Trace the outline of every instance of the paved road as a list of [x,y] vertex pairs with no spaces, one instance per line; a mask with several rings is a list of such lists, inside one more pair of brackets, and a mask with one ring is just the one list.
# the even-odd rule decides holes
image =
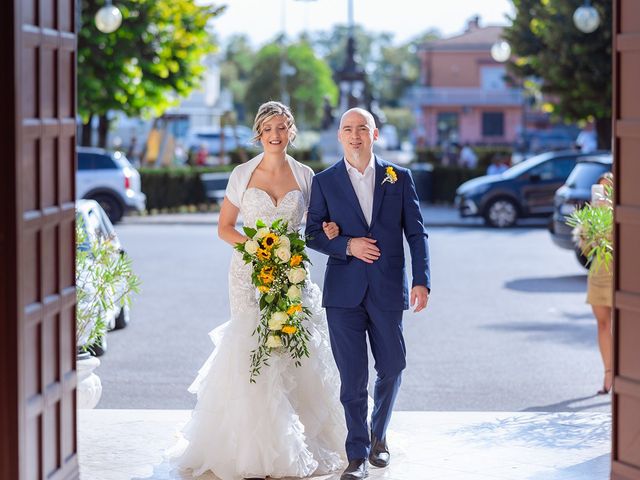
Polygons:
[[[609,398],[592,396],[600,386],[602,370],[595,341],[595,322],[585,301],[586,273],[576,262],[571,252],[554,247],[543,228],[519,228],[502,232],[477,226],[464,228],[440,227],[430,228],[433,280],[433,292],[427,312],[404,314],[409,363],[396,407],[401,410],[610,411]],[[228,319],[226,275],[230,249],[216,237],[214,225],[139,225],[129,224],[116,227],[134,262],[135,269],[142,278],[143,288],[132,309],[132,324],[124,330],[108,333],[109,348],[98,371],[103,382],[103,396],[98,408],[192,408],[195,399],[186,389],[212,348],[206,333]],[[312,279],[322,282],[324,258],[314,253]]]

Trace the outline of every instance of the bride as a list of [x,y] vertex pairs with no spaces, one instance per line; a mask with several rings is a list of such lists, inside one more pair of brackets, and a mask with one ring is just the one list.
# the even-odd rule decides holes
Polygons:
[[[257,344],[257,337],[251,335],[260,317],[255,288],[251,281],[251,267],[243,262],[241,254],[233,250],[229,275],[229,296],[231,320],[209,333],[216,347],[188,391],[197,394],[197,404],[183,432],[188,444],[178,460],[180,466],[198,476],[210,470],[221,479],[300,477],[326,473],[339,469],[344,463],[343,451],[346,434],[342,407],[339,401],[339,377],[331,354],[325,315],[321,305],[321,293],[317,285],[308,281],[302,301],[313,312],[307,322],[310,335],[308,358],[303,357],[301,366],[297,368],[288,354],[273,354],[254,383],[250,383],[250,354]],[[246,226],[254,226],[258,218],[269,224],[277,218],[287,220],[291,229],[299,228],[308,205],[313,171],[286,154],[287,145],[295,138],[296,128],[289,108],[278,102],[270,101],[260,106],[254,122],[255,140],[261,141],[263,153],[234,169],[230,177],[220,214],[218,232],[220,238],[232,245],[248,239],[235,228],[239,213]],[[337,234],[337,226],[331,222],[325,226],[325,233],[332,238]]]

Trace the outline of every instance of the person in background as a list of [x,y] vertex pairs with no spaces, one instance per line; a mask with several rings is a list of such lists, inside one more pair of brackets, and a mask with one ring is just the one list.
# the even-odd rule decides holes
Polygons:
[[501,174],[506,171],[509,167],[504,160],[504,158],[499,155],[496,155],[487,169],[486,175],[497,175]]
[[478,162],[478,158],[477,156],[471,147],[469,143],[465,143],[463,147],[460,152],[460,161],[463,167],[472,169],[477,168]]
[[578,149],[583,153],[589,153],[597,150],[597,138],[594,125],[590,121],[581,131],[576,139],[575,143]]
[[[597,321],[598,344],[604,367],[603,387],[597,393],[601,395],[609,393],[612,387],[613,378],[612,365],[612,317],[613,295],[613,270],[611,264],[598,264],[594,260],[590,266],[587,284],[587,301],[590,305]],[[592,194],[591,205],[596,206],[609,204],[610,200],[606,198],[607,193],[606,186],[612,187],[613,183],[613,176],[611,172],[607,172],[599,178],[597,184],[605,186],[605,195]]]

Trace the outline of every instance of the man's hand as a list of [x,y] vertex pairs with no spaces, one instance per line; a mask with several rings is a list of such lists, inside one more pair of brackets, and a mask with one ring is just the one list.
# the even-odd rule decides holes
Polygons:
[[417,313],[426,308],[428,300],[429,293],[427,288],[423,286],[417,285],[412,288],[410,298],[410,304],[412,307],[415,305],[414,313]]
[[325,234],[329,240],[331,240],[335,238],[339,235],[339,228],[335,222],[323,222],[322,227]]
[[367,263],[372,263],[380,257],[380,250],[375,244],[378,240],[364,237],[358,237],[356,238],[352,238],[350,242],[350,249],[352,256],[353,256]]

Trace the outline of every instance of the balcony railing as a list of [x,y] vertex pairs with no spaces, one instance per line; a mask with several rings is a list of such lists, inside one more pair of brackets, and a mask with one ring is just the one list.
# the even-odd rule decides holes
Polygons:
[[493,90],[478,88],[456,87],[413,87],[404,101],[413,107],[418,106],[515,106],[522,105],[523,101],[522,89],[516,88],[507,88],[499,90]]

